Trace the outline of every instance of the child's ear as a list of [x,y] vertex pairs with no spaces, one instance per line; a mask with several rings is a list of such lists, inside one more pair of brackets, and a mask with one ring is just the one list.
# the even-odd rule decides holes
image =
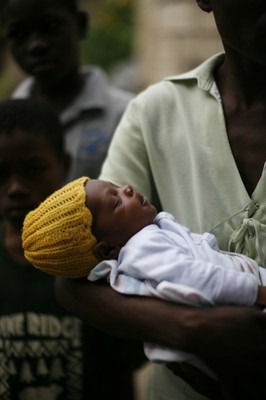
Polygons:
[[84,11],[79,11],[77,17],[78,25],[79,29],[79,33],[80,39],[84,39],[86,35],[89,28],[89,23],[90,19],[88,14]]
[[101,260],[116,259],[117,259],[120,250],[120,246],[118,245],[108,243],[103,240],[102,240],[98,242],[94,248],[93,252],[97,259]]

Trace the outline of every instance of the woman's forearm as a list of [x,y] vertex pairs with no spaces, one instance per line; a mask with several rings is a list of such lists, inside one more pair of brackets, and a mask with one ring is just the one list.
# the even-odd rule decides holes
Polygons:
[[198,355],[214,372],[220,378],[227,381],[233,379],[235,371],[241,374],[254,373],[260,376],[266,372],[265,360],[266,356],[266,314],[258,310],[246,307],[215,307],[204,309],[182,306],[153,298],[121,295],[104,283],[93,283],[86,280],[73,280],[61,278],[56,278],[56,291],[59,302],[70,312],[94,327],[111,334],[125,338],[152,342],[161,344]]
[[131,296],[119,294],[111,288],[104,282],[91,283],[86,280],[79,280],[60,278],[56,278],[56,289],[57,297],[61,305],[70,312],[94,327],[113,335],[129,339],[147,341],[159,343],[172,347],[177,347],[184,350],[192,349],[193,343],[190,343],[189,327],[192,325],[192,321],[195,320],[194,315],[198,310],[184,306],[178,306],[176,304],[153,298],[147,297]]

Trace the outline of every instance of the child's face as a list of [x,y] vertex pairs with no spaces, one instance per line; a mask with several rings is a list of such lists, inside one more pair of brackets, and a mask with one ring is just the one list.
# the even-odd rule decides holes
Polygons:
[[71,14],[70,10],[62,5],[63,2],[56,0],[8,0],[4,16],[5,32],[11,53],[18,64],[26,73],[33,76],[42,82],[50,84],[61,81],[77,68],[78,64],[79,50],[80,28],[76,16]]
[[93,219],[93,230],[95,235],[98,240],[104,240],[114,244],[123,245],[137,232],[146,226],[152,223],[157,213],[156,208],[144,199],[142,195],[136,192],[128,185],[121,187],[116,186],[108,182],[97,180],[91,180],[86,182],[85,189],[87,197],[86,204],[92,213]]
[[65,160],[59,160],[51,146],[44,136],[40,134],[30,135],[20,131],[16,131],[12,136],[6,135],[0,135],[0,213],[8,223],[19,229],[21,228],[25,215],[40,204],[43,200],[55,190],[59,188],[65,176],[66,168]]

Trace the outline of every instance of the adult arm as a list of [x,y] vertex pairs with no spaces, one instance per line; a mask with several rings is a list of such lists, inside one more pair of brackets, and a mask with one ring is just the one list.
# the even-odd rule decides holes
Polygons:
[[[193,353],[203,360],[215,373],[225,388],[229,388],[227,398],[233,400],[248,398],[257,399],[266,398],[266,389],[263,383],[266,371],[266,339],[265,335],[266,323],[266,314],[253,308],[235,307],[219,307],[207,309],[200,309],[178,305],[157,299],[122,295],[116,292],[103,282],[91,283],[86,280],[73,280],[62,278],[56,278],[56,291],[59,302],[72,313],[93,326],[106,332],[120,337],[153,342]],[[188,372],[186,380],[193,386],[193,379]]]

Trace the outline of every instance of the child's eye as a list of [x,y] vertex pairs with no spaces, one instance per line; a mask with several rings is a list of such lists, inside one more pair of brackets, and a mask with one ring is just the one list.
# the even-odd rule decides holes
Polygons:
[[26,38],[27,32],[25,30],[17,28],[12,28],[14,29],[7,30],[6,35],[7,39],[14,40],[20,40],[24,39],[25,36]]
[[9,175],[8,169],[3,166],[0,166],[0,184],[7,180]]
[[113,208],[117,208],[122,202],[122,200],[119,194],[118,193],[115,197],[115,207]]
[[54,20],[49,20],[51,21],[45,21],[47,22],[43,23],[42,27],[42,31],[47,33],[56,32],[58,29],[60,25],[59,23],[58,25],[58,22]]
[[56,33],[62,28],[65,26],[65,20],[61,18],[52,17],[44,20],[43,21],[40,27],[41,32],[44,33],[50,34],[51,33]]
[[25,174],[29,177],[33,177],[40,176],[45,170],[46,169],[42,166],[29,166],[25,168]]

